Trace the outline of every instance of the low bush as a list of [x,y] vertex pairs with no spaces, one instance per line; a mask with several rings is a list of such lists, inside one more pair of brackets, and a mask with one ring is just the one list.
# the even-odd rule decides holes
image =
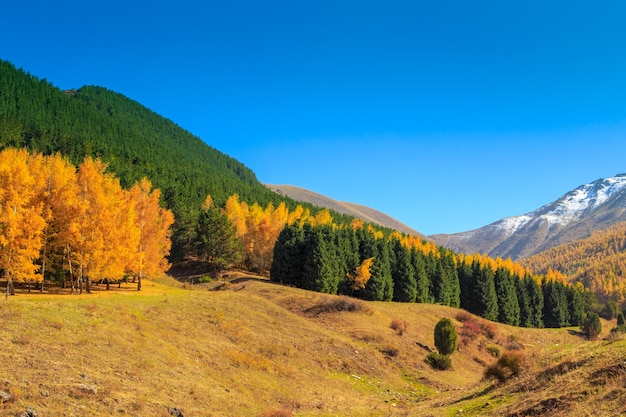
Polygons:
[[408,327],[408,323],[404,320],[398,319],[393,319],[390,325],[391,329],[395,331],[397,335],[402,336]]
[[497,362],[486,369],[483,376],[488,379],[496,378],[501,384],[512,377],[517,376],[522,372],[524,366],[525,358],[523,355],[517,352],[506,352],[501,355]]
[[371,312],[370,308],[363,301],[345,296],[338,296],[334,297],[327,297],[323,299],[315,305],[307,309],[306,312],[315,314],[339,312]]
[[489,345],[486,347],[486,351],[491,355],[496,358],[499,358],[501,355],[501,348],[497,345],[495,345],[491,344],[493,345]]
[[451,368],[451,360],[449,356],[440,354],[440,353],[433,352],[426,357],[426,361],[429,365],[435,369],[440,370],[446,370]]
[[463,322],[463,325],[460,331],[461,338],[461,342],[465,345],[472,341],[474,341],[479,338],[482,334],[482,330],[479,324],[474,320],[470,320]]

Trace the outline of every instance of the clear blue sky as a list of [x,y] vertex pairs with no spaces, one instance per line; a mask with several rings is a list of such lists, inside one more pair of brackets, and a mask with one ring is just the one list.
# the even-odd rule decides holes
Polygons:
[[9,1],[0,14],[0,57],[63,89],[92,85],[104,86],[140,102],[250,167],[262,182],[298,185],[331,197],[377,208],[425,234],[458,232],[476,228],[508,216],[523,214],[550,202],[579,185],[626,171],[626,3],[567,1],[271,1],[143,1],[71,2],[62,1]]

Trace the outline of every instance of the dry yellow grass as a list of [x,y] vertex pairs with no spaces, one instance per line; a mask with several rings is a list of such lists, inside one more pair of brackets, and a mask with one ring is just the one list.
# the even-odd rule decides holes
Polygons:
[[[442,372],[433,370],[423,361],[433,343],[432,330],[441,316],[455,318],[459,310],[433,305],[358,302],[359,312],[332,311],[335,297],[275,285],[261,279],[250,280],[231,275],[234,280],[225,291],[208,291],[206,286],[180,286],[167,279],[161,282],[147,281],[140,293],[129,287],[87,295],[20,294],[0,302],[0,389],[11,394],[9,401],[0,405],[0,415],[16,415],[31,407],[41,416],[90,416],[131,415],[169,416],[169,408],[177,407],[187,416],[306,416],[513,415],[520,410],[543,411],[543,415],[614,415],[626,389],[619,360],[625,356],[624,342],[586,342],[568,330],[522,329],[499,325],[494,339],[482,336],[463,346],[452,356],[453,370]],[[530,359],[527,372],[499,387],[481,379],[485,365],[495,361],[486,347],[494,344],[504,349],[512,342],[525,346],[524,353]],[[394,319],[408,323],[401,336],[390,326]],[[549,410],[554,405],[568,407],[568,414]],[[596,414],[586,414],[586,404],[593,404]],[[571,371],[563,371],[579,360],[581,364]]]

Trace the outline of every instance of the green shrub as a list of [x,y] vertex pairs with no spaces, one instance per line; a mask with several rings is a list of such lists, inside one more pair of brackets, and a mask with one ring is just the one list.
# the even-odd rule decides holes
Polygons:
[[499,346],[495,345],[489,345],[486,347],[486,351],[491,355],[496,358],[499,358],[501,355],[501,349]]
[[442,370],[446,370],[451,368],[451,358],[447,355],[443,355],[439,353],[433,352],[426,357],[426,361],[429,365],[435,369]]
[[596,313],[591,311],[586,313],[583,317],[581,321],[580,327],[583,333],[584,333],[588,340],[595,340],[602,331],[602,326],[599,315]]
[[449,318],[442,318],[437,324],[434,331],[434,341],[437,349],[441,355],[451,355],[457,348],[457,334],[455,326]]

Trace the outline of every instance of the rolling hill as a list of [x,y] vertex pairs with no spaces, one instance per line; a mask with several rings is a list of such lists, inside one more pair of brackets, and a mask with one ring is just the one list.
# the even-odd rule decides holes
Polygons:
[[320,207],[327,208],[334,211],[361,219],[367,222],[378,225],[407,234],[412,234],[416,236],[425,237],[417,231],[384,213],[366,206],[356,204],[347,202],[341,202],[312,191],[299,187],[291,185],[274,185],[266,184],[267,187],[280,195],[284,195],[298,201],[307,202],[315,206]]
[[[0,313],[5,319],[0,336],[0,394],[2,415],[18,415],[30,408],[41,416],[71,415],[232,416],[452,416],[542,415],[547,416],[613,416],[626,412],[626,368],[623,363],[626,347],[624,340],[585,342],[575,329],[524,329],[490,323],[490,337],[484,335],[464,336],[464,324],[455,319],[460,310],[435,305],[363,302],[275,285],[266,280],[233,272],[230,280],[194,287],[169,280],[147,281],[141,293],[127,288],[95,291],[93,295],[29,294],[24,291],[0,304]],[[451,317],[462,336],[459,349],[452,357],[452,370],[436,372],[423,361],[433,343],[432,331],[440,317]],[[484,368],[497,360],[488,352],[511,349],[526,358],[520,375],[501,383],[483,379]],[[406,328],[401,334],[390,327],[393,320],[405,321]],[[603,338],[612,324],[605,321]]]

